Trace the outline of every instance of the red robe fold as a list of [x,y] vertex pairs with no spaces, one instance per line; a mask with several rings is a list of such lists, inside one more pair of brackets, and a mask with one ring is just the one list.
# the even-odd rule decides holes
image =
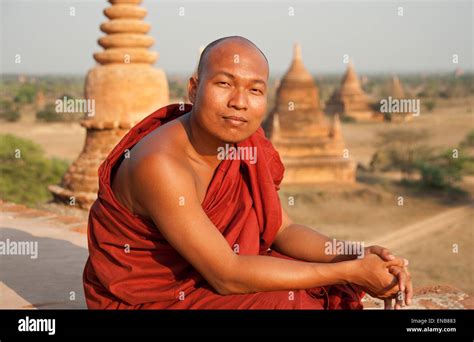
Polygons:
[[[98,198],[90,209],[88,225],[88,238],[89,256],[83,274],[84,289],[88,308],[93,309],[310,309],[361,309],[362,292],[353,285],[338,285],[304,290],[263,292],[222,296],[212,289],[202,277],[163,237],[155,225],[145,218],[133,214],[118,202],[110,187],[111,174],[122,159],[125,150],[130,149],[145,136],[158,127],[190,111],[192,107],[186,104],[184,109],[175,104],[161,108],[147,117],[129,131],[100,166]],[[209,186],[202,205],[203,210],[228,242],[230,247],[240,254],[251,255],[265,254],[277,257],[289,258],[269,250],[282,221],[281,208],[277,191],[283,177],[284,167],[277,152],[265,137],[260,127],[257,132],[236,146],[256,147],[257,162],[253,164],[245,160],[223,160],[219,165]]]

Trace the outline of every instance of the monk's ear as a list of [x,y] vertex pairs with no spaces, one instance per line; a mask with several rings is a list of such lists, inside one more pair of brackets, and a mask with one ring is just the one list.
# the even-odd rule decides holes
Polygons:
[[195,104],[196,97],[198,84],[197,76],[195,75],[194,75],[190,77],[188,84],[188,95],[189,101],[193,104]]

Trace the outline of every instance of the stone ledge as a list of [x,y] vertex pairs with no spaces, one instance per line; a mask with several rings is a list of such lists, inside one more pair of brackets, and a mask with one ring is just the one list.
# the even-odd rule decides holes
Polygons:
[[[458,309],[474,309],[474,299],[464,292],[449,285],[438,285],[434,286],[428,286],[416,288],[414,290],[413,304],[408,307],[404,307],[403,309],[417,310],[431,309],[435,310]],[[384,304],[382,300],[375,299],[371,297],[367,297],[363,299],[365,309],[384,309]]]
[[67,229],[76,232],[87,234],[87,218],[69,215],[66,215],[52,211],[30,208],[24,205],[4,201],[0,198],[0,212],[7,213],[11,218],[32,219],[32,228],[35,222],[39,220],[48,222],[54,227]]

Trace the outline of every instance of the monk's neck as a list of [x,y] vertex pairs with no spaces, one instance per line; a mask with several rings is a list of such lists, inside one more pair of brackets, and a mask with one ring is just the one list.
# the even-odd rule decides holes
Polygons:
[[184,115],[183,124],[187,133],[194,157],[213,168],[217,168],[217,167],[221,161],[218,156],[219,147],[225,146],[225,143],[213,136],[201,128],[199,124],[193,120],[192,112]]

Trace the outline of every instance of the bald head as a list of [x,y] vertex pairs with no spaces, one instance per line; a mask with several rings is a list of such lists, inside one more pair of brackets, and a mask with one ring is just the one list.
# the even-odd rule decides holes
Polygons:
[[256,132],[260,125],[266,112],[267,98],[267,86],[269,74],[269,68],[267,59],[257,46],[247,39],[239,36],[232,36],[219,39],[209,44],[202,52],[196,74],[189,78],[188,87],[188,97],[193,106],[190,119],[196,129],[200,129],[212,138],[221,142],[234,143],[242,141]]
[[267,68],[269,68],[267,59],[264,53],[252,42],[246,38],[239,36],[228,36],[216,40],[207,45],[201,54],[198,65],[197,72],[198,79],[201,78],[203,73],[206,69],[213,53],[219,53],[219,49],[234,48],[236,55],[240,51],[247,50],[252,50],[262,57],[265,61]]

